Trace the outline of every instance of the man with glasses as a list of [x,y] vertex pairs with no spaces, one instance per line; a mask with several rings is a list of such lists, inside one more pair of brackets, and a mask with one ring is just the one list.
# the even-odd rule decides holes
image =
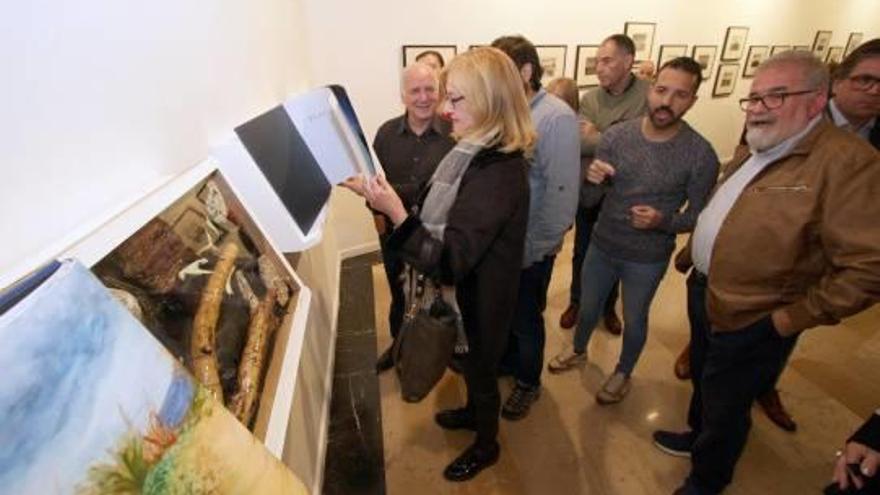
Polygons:
[[691,360],[693,389],[688,420],[691,430],[682,434],[658,430],[654,435],[655,446],[670,454],[691,457],[692,471],[676,494],[719,494],[731,481],[750,429],[750,408],[756,397],[771,387],[796,334],[817,325],[831,325],[874,304],[880,297],[880,233],[875,224],[880,215],[880,156],[864,141],[823,119],[829,83],[827,71],[818,59],[806,52],[782,52],[760,65],[748,96],[740,102],[745,111],[748,148],[742,147],[723,171],[712,197],[700,216],[688,246],[677,256],[676,265],[681,272],[693,268],[688,279],[688,309],[691,326]]
[[880,38],[875,38],[859,46],[840,64],[834,74],[832,89],[833,96],[828,106],[829,115],[837,126],[851,131],[870,142],[876,148],[880,149],[880,76]]
[[[439,118],[436,111],[439,102],[438,74],[429,66],[420,62],[410,65],[402,71],[400,82],[400,93],[405,113],[384,123],[377,132],[373,143],[373,147],[389,182],[398,193],[407,209],[416,203],[421,190],[432,175],[440,161],[455,144],[450,136],[451,128],[448,122]],[[391,295],[389,315],[389,326],[392,337],[397,338],[404,316],[405,297],[401,278],[404,267],[403,260],[384,246],[393,228],[384,214],[374,212],[374,219],[382,250],[383,261]],[[380,373],[394,366],[390,346],[378,359],[376,369]]]

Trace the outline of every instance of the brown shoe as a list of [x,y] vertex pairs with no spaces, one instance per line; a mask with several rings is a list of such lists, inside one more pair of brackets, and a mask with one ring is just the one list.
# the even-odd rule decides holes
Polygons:
[[622,324],[619,318],[614,311],[605,314],[604,319],[604,326],[608,332],[614,335],[621,335],[623,329]]
[[677,378],[681,380],[688,380],[691,378],[690,359],[690,345],[688,343],[677,358],[674,365],[674,373]]
[[560,318],[559,324],[561,328],[568,329],[574,327],[577,322],[578,317],[579,305],[575,303],[571,303],[563,313]]
[[781,402],[778,390],[774,389],[758,398],[758,403],[765,414],[771,421],[784,430],[791,432],[796,432],[797,425],[791,416],[786,410]]

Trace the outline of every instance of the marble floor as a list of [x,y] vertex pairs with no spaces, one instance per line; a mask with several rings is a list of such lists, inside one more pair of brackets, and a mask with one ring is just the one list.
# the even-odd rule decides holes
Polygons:
[[[387,492],[391,494],[549,494],[671,494],[689,470],[688,461],[662,454],[651,444],[651,432],[658,428],[679,429],[684,427],[690,384],[676,380],[672,372],[673,361],[687,340],[684,277],[671,270],[661,285],[651,311],[649,340],[634,375],[632,391],[621,404],[600,407],[593,396],[616,361],[621,339],[601,330],[595,332],[589,351],[591,363],[580,372],[557,375],[544,374],[542,394],[527,418],[515,423],[501,419],[500,440],[503,452],[498,464],[468,483],[456,484],[444,481],[441,469],[472,441],[471,433],[443,431],[433,423],[434,411],[464,404],[464,386],[460,377],[448,372],[430,396],[416,405],[402,402],[394,373],[385,373],[379,377]],[[780,385],[783,400],[800,426],[795,434],[780,430],[755,409],[752,433],[728,494],[788,494],[819,493],[829,480],[836,450],[857,425],[880,404],[880,311],[876,307],[837,326],[812,329],[803,335]],[[558,320],[567,303],[570,270],[571,234],[555,264],[545,319],[547,328],[546,357],[550,357],[571,338],[571,331],[559,329]],[[388,290],[381,265],[373,266],[378,352],[391,343],[387,328]],[[512,385],[509,379],[501,379],[502,399],[506,397]]]

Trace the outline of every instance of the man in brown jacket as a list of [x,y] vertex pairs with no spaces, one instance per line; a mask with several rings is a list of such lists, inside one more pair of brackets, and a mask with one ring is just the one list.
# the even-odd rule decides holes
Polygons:
[[691,363],[694,387],[688,420],[691,431],[685,433],[655,432],[654,443],[666,453],[692,457],[692,471],[677,494],[719,494],[730,481],[750,428],[749,408],[757,396],[771,386],[797,333],[814,326],[833,324],[874,304],[880,297],[880,230],[876,228],[880,212],[880,157],[868,143],[821,118],[827,101],[828,75],[823,65],[809,53],[785,52],[768,59],[758,70],[748,97],[739,101],[746,114],[748,148],[743,148],[724,169],[711,200],[701,214],[688,247],[677,257],[676,266],[683,271],[693,267],[688,282],[688,308],[691,327]]

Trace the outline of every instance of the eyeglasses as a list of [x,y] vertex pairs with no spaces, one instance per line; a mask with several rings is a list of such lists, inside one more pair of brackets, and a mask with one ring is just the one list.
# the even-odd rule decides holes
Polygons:
[[458,103],[464,100],[465,100],[465,96],[461,95],[462,96],[452,96],[448,94],[447,94],[445,99],[450,103],[453,108],[455,108]]
[[873,89],[880,88],[880,79],[871,75],[865,74],[848,77],[848,78],[854,89],[861,91],[869,91]]
[[784,103],[787,97],[813,93],[817,91],[815,89],[806,90],[789,92],[781,92],[771,93],[761,96],[753,96],[746,98],[739,99],[740,108],[745,111],[760,103],[768,110],[773,110],[781,107]]

